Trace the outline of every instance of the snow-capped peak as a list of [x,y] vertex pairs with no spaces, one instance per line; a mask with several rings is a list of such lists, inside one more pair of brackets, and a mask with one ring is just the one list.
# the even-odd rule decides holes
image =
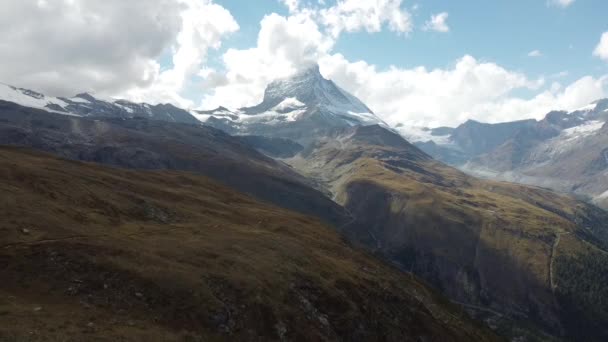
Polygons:
[[0,100],[11,102],[27,107],[42,109],[57,108],[63,108],[68,105],[66,102],[58,98],[52,97],[48,97],[40,93],[27,89],[14,87],[6,84],[0,83]]
[[323,77],[317,63],[289,77],[273,81],[267,86],[262,103],[256,106],[242,109],[243,113],[250,115],[258,115],[273,110],[281,110],[280,106],[296,104],[296,108],[307,107],[311,112],[316,110],[324,115],[334,116],[338,120],[344,121],[348,125],[357,125],[386,124],[381,120],[361,101],[338,86],[334,82]]
[[69,98],[47,96],[41,93],[27,89],[15,87],[7,84],[0,83],[0,100],[17,104],[21,106],[45,110],[51,112],[72,116],[93,117],[124,118],[143,117],[156,120],[194,124],[199,124],[198,120],[186,111],[170,105],[158,105],[152,106],[145,103],[135,103],[125,100],[109,99],[92,95],[88,93],[82,93]]
[[266,89],[263,103],[272,103],[276,105],[285,99],[290,98],[295,98],[299,101],[309,106],[322,106],[332,110],[347,113],[350,111],[358,113],[366,112],[371,113],[372,111],[359,100],[336,85],[333,81],[325,79],[321,74],[318,65],[314,65],[288,78],[272,82]]

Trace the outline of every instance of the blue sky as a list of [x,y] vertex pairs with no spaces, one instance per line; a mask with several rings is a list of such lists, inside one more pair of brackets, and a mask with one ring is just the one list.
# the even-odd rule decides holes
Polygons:
[[0,82],[37,90],[53,96],[70,96],[84,91],[149,103],[172,103],[185,108],[209,109],[222,105],[234,109],[261,102],[266,85],[274,79],[286,77],[312,62],[318,63],[322,74],[359,98],[387,123],[420,126],[456,125],[470,119],[493,122],[542,117],[551,110],[573,110],[608,95],[608,3],[604,0],[319,0],[175,0],[109,1],[103,0],[37,1],[6,0],[6,5],[0,13],[0,33],[3,39],[0,49]]
[[[383,22],[381,30],[367,29],[364,22],[353,29],[343,29],[332,40],[329,48],[318,53],[322,72],[366,102],[390,123],[402,122],[418,125],[456,124],[470,118],[494,122],[528,118],[541,118],[548,110],[559,109],[570,110],[606,95],[608,63],[593,54],[603,32],[608,31],[605,15],[608,11],[608,2],[596,0],[580,0],[438,1],[381,0],[378,7],[396,4],[409,18],[406,30],[391,30],[388,18]],[[298,24],[289,22],[290,18],[304,17],[313,10],[313,19],[322,35],[328,35],[332,27],[324,23],[322,11],[343,6],[353,8],[366,2],[353,0],[327,0],[320,4],[315,0],[291,0],[298,4],[298,8],[289,10],[285,3],[290,0],[216,0],[217,4],[227,9],[238,23],[240,29],[224,38],[220,49],[208,51],[207,65],[218,74],[239,74],[226,61],[227,52],[234,49],[241,63],[266,59],[258,44],[258,37],[295,29]],[[244,90],[236,102],[231,95],[246,85],[261,88],[273,77],[253,81],[254,76],[242,73],[228,81],[228,86],[204,87],[203,108],[222,104],[234,107],[253,104],[260,99],[263,90]],[[446,14],[445,30],[433,30],[425,26],[432,16]],[[264,27],[272,27],[264,20],[274,12],[288,22],[262,32]],[[368,84],[396,83],[396,88],[383,91]],[[264,69],[264,61],[251,64],[250,69]],[[196,85],[187,93],[197,96],[201,87]],[[353,13],[343,9],[337,16],[349,16]],[[421,87],[412,86],[417,77],[421,79]],[[451,84],[450,89],[443,90],[440,83]],[[436,92],[438,103],[428,93],[432,91]],[[291,40],[303,39],[296,34]],[[453,90],[459,87],[466,89],[462,91]],[[285,75],[277,71],[276,77]],[[365,22],[365,15],[359,21]]]
[[[567,81],[572,81],[584,75],[599,75],[608,71],[608,65],[590,54],[597,44],[601,33],[608,30],[608,2],[599,0],[579,0],[564,8],[549,5],[546,0],[506,0],[494,1],[480,0],[450,1],[431,0],[427,1],[403,2],[403,7],[410,9],[415,23],[423,23],[434,13],[449,12],[448,22],[450,29],[449,33],[424,32],[417,28],[406,36],[387,31],[375,33],[360,32],[345,34],[337,41],[334,51],[344,54],[349,60],[364,60],[385,69],[392,65],[409,68],[419,66],[430,68],[442,68],[452,63],[458,58],[468,54],[482,60],[495,62],[510,69],[523,71],[532,76],[549,76],[568,71]],[[219,67],[221,54],[228,48],[247,48],[255,46],[261,19],[266,15],[274,12],[283,15],[289,14],[287,8],[275,0],[217,0],[216,2],[229,10],[240,25],[240,30],[224,42],[224,48],[212,54],[210,61]],[[541,51],[542,57],[530,58],[527,53],[535,50]],[[336,1],[327,1],[328,6]]]

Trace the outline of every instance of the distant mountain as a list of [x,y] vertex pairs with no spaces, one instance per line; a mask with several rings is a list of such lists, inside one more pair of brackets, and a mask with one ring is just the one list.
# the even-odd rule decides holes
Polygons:
[[608,129],[606,125],[608,118],[608,99],[603,99],[572,112],[556,111],[548,113],[542,121],[528,120],[494,124],[487,124],[469,121],[453,129],[442,129],[443,135],[433,134],[434,130],[424,130],[414,131],[409,128],[401,128],[402,135],[413,138],[416,145],[434,157],[478,176],[541,186],[565,192],[575,193],[608,209]]
[[15,103],[25,107],[35,108],[57,113],[61,114],[88,117],[127,118],[145,118],[170,122],[175,122],[193,124],[199,124],[198,120],[187,111],[169,104],[150,105],[145,103],[135,103],[124,100],[104,100],[96,98],[93,95],[86,93],[79,94],[71,98],[57,97],[52,97],[30,90],[11,86],[0,83],[0,100]]
[[413,142],[419,147],[433,156],[438,159],[453,165],[460,165],[465,163],[472,158],[483,153],[489,152],[514,136],[519,130],[532,126],[537,122],[534,120],[526,120],[495,124],[489,124],[483,123],[473,120],[469,120],[455,128],[443,127],[431,129],[427,128],[417,129],[403,126],[397,127],[397,131],[405,138]]
[[[378,125],[345,129],[311,146],[289,161],[296,169],[324,184],[334,196],[357,220],[343,229],[343,233],[404,270],[424,278],[450,298],[512,339],[533,340],[528,334],[536,335],[539,331],[560,338],[602,341],[608,339],[608,300],[605,282],[608,271],[608,213],[586,203],[539,188],[477,179],[437,161],[395,133]],[[540,333],[537,340],[551,340],[548,336]],[[525,328],[535,327],[524,334]]]
[[361,101],[338,86],[333,81],[325,79],[320,73],[318,65],[314,65],[288,78],[274,81],[268,85],[265,91],[263,101],[255,106],[232,111],[222,107],[209,111],[199,111],[193,114],[206,124],[225,131],[231,134],[248,135],[257,135],[290,139],[301,144],[306,145],[319,138],[328,134],[337,128],[350,127],[360,125],[386,124],[380,119]]

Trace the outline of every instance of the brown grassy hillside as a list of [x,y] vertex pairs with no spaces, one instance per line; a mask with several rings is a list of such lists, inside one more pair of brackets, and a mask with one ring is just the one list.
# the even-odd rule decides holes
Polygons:
[[[478,180],[434,160],[395,134],[377,126],[357,128],[317,145],[291,161],[294,166],[320,181],[324,181],[338,200],[359,220],[345,229],[346,233],[387,258],[404,270],[413,272],[429,281],[455,301],[480,313],[494,313],[494,319],[510,318],[521,323],[532,322],[553,336],[576,336],[579,332],[570,325],[574,309],[586,311],[582,300],[578,302],[577,296],[589,297],[584,291],[572,294],[572,302],[568,306],[556,292],[568,276],[562,272],[559,277],[552,273],[562,264],[554,255],[571,256],[583,253],[583,245],[600,253],[608,243],[608,214],[585,203],[543,189],[498,182]],[[592,317],[590,326],[602,326],[597,322],[607,322],[608,310],[600,308],[601,313]],[[608,336],[604,329],[597,329],[587,334],[598,340]],[[591,287],[606,287],[596,278],[588,278]],[[559,243],[566,234],[579,243]],[[604,292],[597,292],[593,296],[603,296]],[[491,320],[491,325],[500,325]]]
[[309,181],[285,165],[258,152],[238,139],[218,130],[208,127],[141,119],[84,118],[52,113],[42,110],[24,107],[11,103],[0,101],[0,144],[22,146],[53,153],[65,158],[133,169],[156,170],[175,170],[192,172],[204,175],[241,192],[249,194],[260,200],[308,215],[316,216],[332,224],[340,225],[350,220],[341,207],[310,187]]
[[293,340],[478,341],[495,339],[491,335],[463,318],[461,313],[414,279],[347,245],[334,230],[315,219],[262,203],[233,191],[203,176],[174,172],[137,172],[65,160],[17,148],[0,147],[0,340],[48,341],[187,340]]

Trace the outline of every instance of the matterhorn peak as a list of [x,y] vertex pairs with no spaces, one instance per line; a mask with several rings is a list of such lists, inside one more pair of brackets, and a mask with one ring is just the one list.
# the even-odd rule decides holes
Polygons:
[[201,119],[213,116],[214,120],[206,120],[207,123],[233,134],[265,135],[286,138],[305,144],[310,143],[313,136],[322,136],[334,129],[358,126],[377,125],[388,126],[380,119],[360,100],[341,88],[331,80],[324,78],[317,63],[311,63],[303,66],[290,76],[272,81],[265,89],[263,100],[260,104],[252,107],[241,108],[233,113],[224,113],[217,111],[209,113],[201,113]]
[[303,67],[296,72],[293,77],[311,77],[324,79],[320,71],[320,68],[318,63],[312,63],[305,66]]

